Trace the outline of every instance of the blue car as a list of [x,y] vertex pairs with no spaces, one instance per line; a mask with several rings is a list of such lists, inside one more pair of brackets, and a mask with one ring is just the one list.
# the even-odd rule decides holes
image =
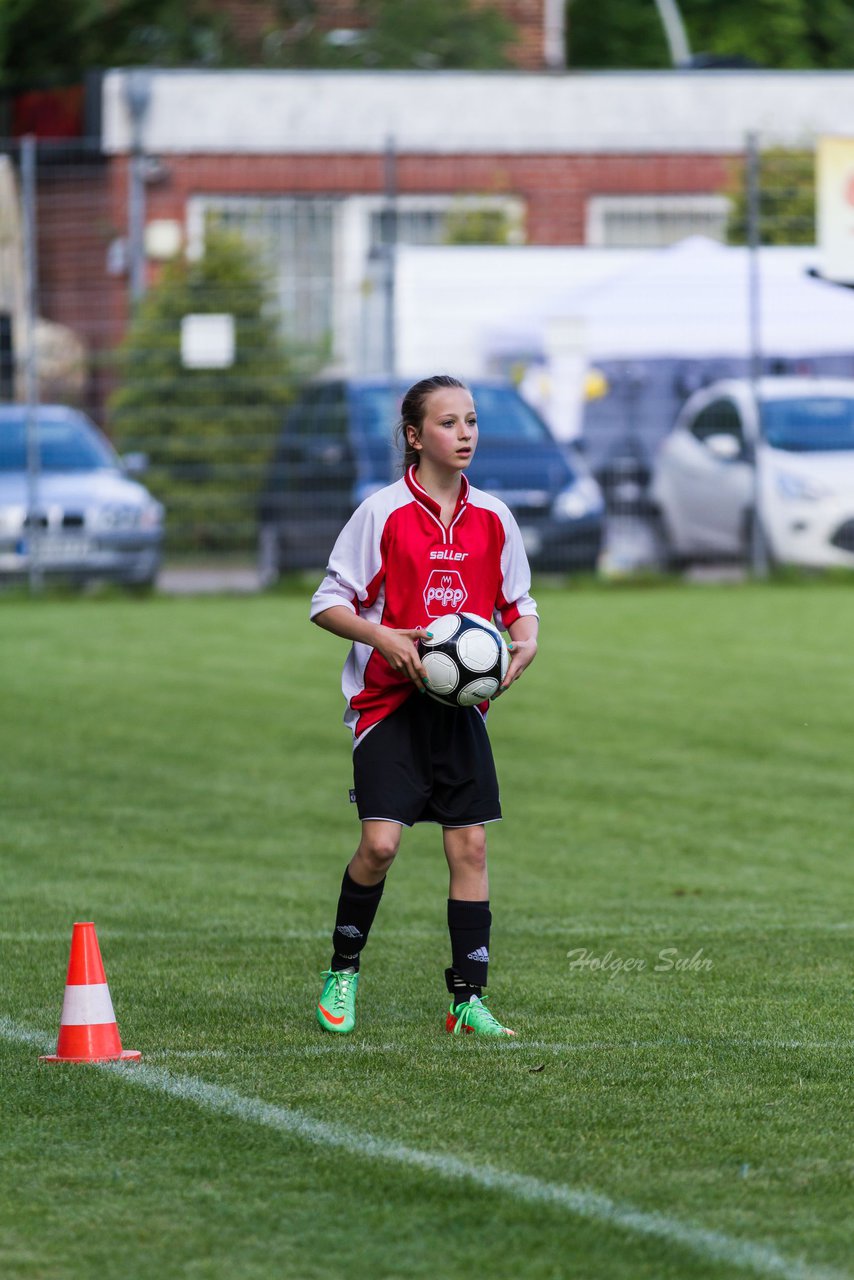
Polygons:
[[[357,505],[373,492],[401,476],[401,458],[392,438],[406,386],[387,378],[325,380],[307,385],[286,416],[262,496],[259,511],[259,565],[262,582],[269,585],[287,570],[323,567],[338,533]],[[532,567],[555,572],[592,571],[596,566],[603,540],[604,505],[600,489],[580,455],[555,440],[546,424],[508,382],[476,379],[469,383],[478,410],[479,444],[467,474],[472,483],[503,499],[516,515]]]
[[128,472],[145,461],[138,455],[121,461],[107,440],[83,413],[63,405],[44,405],[37,408],[35,437],[39,448],[35,495],[31,493],[28,459],[27,409],[19,404],[0,404],[0,578],[22,578],[31,570],[34,556],[39,569],[46,575],[79,581],[107,580],[139,588],[151,587],[156,579],[162,555],[164,509]]

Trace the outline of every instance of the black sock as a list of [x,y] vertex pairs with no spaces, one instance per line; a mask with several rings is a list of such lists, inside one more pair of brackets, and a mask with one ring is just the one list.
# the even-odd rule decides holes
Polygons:
[[330,969],[338,971],[351,967],[358,972],[360,964],[360,954],[366,942],[383,893],[385,877],[375,886],[363,886],[354,881],[346,868],[344,875],[338,903],[333,941],[334,952],[330,964]]
[[452,967],[446,970],[446,983],[456,1005],[470,999],[472,995],[480,995],[487,982],[491,917],[488,901],[469,901],[448,899],[448,924],[451,942],[452,958]]

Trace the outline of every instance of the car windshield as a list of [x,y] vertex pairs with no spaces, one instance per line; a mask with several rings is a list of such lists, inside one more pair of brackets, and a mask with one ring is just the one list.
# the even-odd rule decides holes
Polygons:
[[766,400],[762,406],[763,434],[769,445],[777,449],[796,452],[854,451],[854,398],[827,396],[810,396],[797,398]]
[[[108,445],[82,421],[70,419],[56,420],[41,419],[37,423],[40,467],[43,472],[84,472],[98,469],[118,467],[117,460]],[[0,472],[21,472],[27,470],[27,431],[25,422],[0,419]]]
[[[550,439],[547,428],[525,401],[510,388],[474,384],[471,388],[476,407],[481,441],[485,439],[518,444],[543,443]],[[393,427],[399,418],[401,401],[404,390],[390,387],[360,387],[356,393],[360,426],[366,435],[374,439],[391,439]]]

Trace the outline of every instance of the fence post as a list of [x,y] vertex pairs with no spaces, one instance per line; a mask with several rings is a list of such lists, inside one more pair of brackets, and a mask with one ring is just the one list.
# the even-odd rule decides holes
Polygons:
[[26,408],[27,505],[24,535],[27,551],[28,581],[31,594],[39,594],[43,585],[43,573],[41,561],[41,527],[39,523],[40,457],[38,431],[39,392],[36,345],[37,289],[36,138],[29,134],[21,142],[21,169],[25,290],[24,321],[24,385]]
[[759,138],[754,131],[746,137],[746,177],[747,191],[748,297],[749,373],[753,402],[756,414],[756,437],[751,443],[750,453],[752,465],[752,508],[748,533],[750,570],[754,578],[763,579],[768,577],[770,568],[768,549],[760,515],[760,494],[759,461],[761,438],[762,415],[759,384],[762,372],[761,295],[760,253],[761,233]]
[[129,161],[128,202],[128,241],[129,277],[131,310],[145,294],[145,160],[143,140],[143,125],[148,112],[151,96],[151,74],[144,70],[136,69],[127,73],[125,84],[125,98],[131,122],[131,147]]
[[384,264],[383,286],[384,290],[384,317],[383,372],[393,377],[396,368],[395,299],[396,249],[398,237],[397,214],[397,173],[395,140],[390,136],[387,140],[384,161],[384,181],[385,195],[383,248]]

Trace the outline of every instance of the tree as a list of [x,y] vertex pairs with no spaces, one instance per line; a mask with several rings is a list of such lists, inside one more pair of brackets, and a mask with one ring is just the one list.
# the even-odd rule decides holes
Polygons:
[[79,82],[92,67],[135,65],[228,67],[275,66],[301,68],[500,68],[508,65],[505,49],[513,40],[515,28],[492,6],[459,0],[358,0],[356,30],[339,40],[330,37],[319,21],[320,0],[267,0],[271,26],[264,40],[248,44],[240,39],[226,5],[213,9],[211,0],[114,0],[109,6],[101,0],[55,0],[48,6],[41,0],[0,0],[0,87],[11,88]]
[[319,5],[308,0],[280,0],[277,6],[282,22],[279,38],[268,42],[269,60],[276,65],[299,67],[397,69],[500,69],[510,65],[505,50],[514,38],[515,28],[494,6],[462,0],[357,0],[358,26],[334,39],[320,28],[317,21]]
[[490,244],[495,245],[512,243],[512,227],[506,209],[484,207],[480,208],[471,208],[463,204],[449,210],[446,216],[442,240],[444,244],[457,245],[475,244],[480,245]]
[[[813,152],[778,148],[770,148],[761,153],[759,164],[759,194],[758,243],[769,245],[814,244],[816,232],[815,187],[815,160]],[[733,170],[725,193],[733,203],[728,228],[728,242],[743,245],[748,239],[747,197],[743,166],[740,162]]]
[[379,67],[398,68],[491,69],[509,66],[505,51],[514,34],[514,28],[497,10],[487,5],[475,7],[467,0],[432,0],[427,5],[421,0],[362,0],[370,27],[366,43],[366,62]]
[[[292,398],[297,379],[307,371],[282,341],[266,293],[261,266],[239,235],[210,227],[203,256],[197,260],[177,259],[167,266],[160,281],[141,301],[120,354],[121,384],[110,401],[112,432],[123,448],[147,452],[151,465],[150,487],[167,506],[170,545],[186,549],[237,549],[254,545],[255,499],[286,406]],[[236,347],[234,365],[225,369],[187,369],[181,359],[181,320],[186,314],[225,313],[235,317]]]
[[[741,0],[678,0],[692,50],[722,58],[743,59],[763,67],[783,69],[816,68],[849,68],[854,66],[854,10],[848,0],[765,0],[760,4],[746,4]],[[568,65],[575,67],[663,68],[670,65],[668,48],[654,0],[568,0]]]
[[200,0],[116,0],[108,5],[101,0],[54,0],[48,5],[39,0],[2,0],[0,7],[0,86],[8,88],[25,87],[36,84],[66,84],[80,80],[92,67],[150,64],[165,66],[188,65],[217,66],[237,65],[240,57],[227,16],[208,11]]

